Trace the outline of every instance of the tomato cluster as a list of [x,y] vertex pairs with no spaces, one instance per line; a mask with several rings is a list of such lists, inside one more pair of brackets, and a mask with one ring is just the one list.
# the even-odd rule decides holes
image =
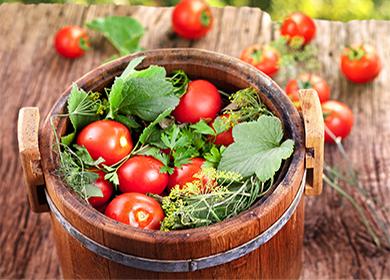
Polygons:
[[[84,127],[77,136],[76,143],[86,149],[93,160],[103,159],[105,166],[116,165],[119,184],[117,192],[109,181],[105,179],[105,174],[100,170],[95,171],[99,176],[95,184],[102,192],[103,197],[92,197],[88,199],[90,204],[115,220],[137,227],[149,229],[159,229],[164,213],[160,205],[153,198],[145,195],[149,193],[159,195],[169,191],[177,185],[182,186],[196,179],[195,175],[200,171],[205,160],[199,157],[193,158],[187,163],[183,164],[179,167],[174,167],[172,175],[161,171],[164,165],[161,161],[151,156],[143,155],[132,155],[133,145],[133,137],[129,129],[122,123],[112,120],[97,120]],[[196,123],[202,120],[209,122],[212,128],[215,119],[221,110],[222,104],[222,98],[217,88],[207,80],[196,80],[189,82],[185,94],[181,97],[178,105],[172,113],[178,123]],[[230,145],[233,141],[231,128],[209,139],[216,145]],[[112,199],[115,193],[119,195]],[[171,153],[165,150],[163,152]]]
[[[325,141],[329,143],[334,143],[337,138],[344,138],[348,136],[353,126],[353,113],[347,105],[341,102],[330,100],[331,89],[326,80],[318,75],[310,73],[303,73],[296,78],[288,81],[285,88],[286,93],[296,107],[300,110],[300,105],[298,93],[299,89],[315,89],[318,94],[324,113],[324,120],[326,128],[325,133]],[[379,75],[381,68],[381,61],[376,51],[372,46],[365,44],[353,45],[344,49],[340,57],[340,69],[344,76],[350,81],[356,83],[366,83],[372,81]],[[286,17],[283,21],[280,27],[280,35],[284,38],[285,48],[295,51],[302,50],[314,39],[316,32],[316,25],[312,18],[300,12],[295,12]],[[272,78],[277,75],[281,67],[281,63],[285,54],[272,44],[258,44],[252,45],[244,49],[241,54],[240,59],[252,65]]]

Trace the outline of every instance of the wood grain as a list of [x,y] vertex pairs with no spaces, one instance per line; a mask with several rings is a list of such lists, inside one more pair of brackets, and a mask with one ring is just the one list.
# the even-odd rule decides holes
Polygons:
[[[0,191],[0,278],[57,278],[61,275],[51,233],[49,214],[36,215],[30,212],[22,184],[21,167],[17,158],[16,126],[18,109],[23,106],[38,106],[41,110],[41,115],[45,116],[61,92],[73,81],[111,56],[114,52],[111,46],[99,36],[94,41],[97,50],[76,61],[65,60],[56,54],[52,46],[53,35],[58,28],[67,24],[82,24],[86,20],[109,14],[134,15],[149,29],[142,42],[145,48],[189,46],[204,48],[238,56],[242,48],[252,43],[269,41],[272,37],[269,16],[257,9],[237,8],[213,9],[216,19],[214,30],[204,39],[197,42],[188,42],[175,37],[170,30],[170,9],[106,5],[96,6],[1,4],[0,9],[0,37],[5,43],[0,45],[0,91],[3,107],[1,111],[0,162],[0,173],[2,180]],[[363,40],[371,42],[377,47],[384,62],[390,60],[390,23],[383,21],[355,21],[348,23],[317,21],[319,32],[315,41],[320,51],[320,60],[324,65],[322,72],[332,87],[332,96],[348,103],[356,115],[355,126],[345,145],[354,166],[358,168],[360,178],[369,194],[374,197],[379,208],[378,214],[389,226],[390,166],[390,94],[389,65],[384,64],[383,72],[375,83],[362,86],[352,85],[339,75],[337,59],[344,44]],[[326,186],[320,197],[306,199],[305,260],[303,278],[308,279],[328,278],[390,278],[390,257],[389,248],[376,249],[365,232],[356,213],[347,202],[343,201]],[[341,159],[334,147],[327,146],[325,160],[330,163],[338,163]]]

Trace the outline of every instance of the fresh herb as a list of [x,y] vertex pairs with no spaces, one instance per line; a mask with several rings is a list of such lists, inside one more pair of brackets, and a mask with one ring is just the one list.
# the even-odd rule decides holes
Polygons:
[[174,95],[174,87],[166,78],[166,72],[163,67],[155,66],[150,66],[149,68],[139,71],[134,70],[137,65],[129,64],[124,73],[127,74],[116,78],[109,95],[108,101],[109,99],[110,110],[107,116],[109,118],[115,119],[117,115],[134,115],[146,121],[152,121],[156,119],[158,115],[167,109],[176,107],[180,99]]
[[174,94],[179,97],[186,93],[189,81],[190,81],[189,78],[186,73],[182,70],[178,70],[173,72],[174,75],[171,77],[167,78],[172,84],[174,87]]
[[60,164],[58,169],[58,173],[66,184],[72,188],[81,198],[86,199],[90,197],[102,197],[103,195],[102,191],[94,184],[98,178],[98,174],[87,170],[85,161],[87,158],[87,163],[94,165],[99,162],[102,162],[99,160],[96,162],[90,162],[91,158],[87,151],[82,149],[83,148],[78,148],[78,153],[73,152],[69,147],[64,145],[64,149],[61,153],[60,160]]
[[227,147],[222,156],[218,169],[240,173],[244,177],[248,177],[256,174],[257,178],[262,182],[272,179],[275,174],[280,168],[283,159],[289,158],[293,151],[294,143],[291,139],[286,140],[281,143],[283,136],[283,131],[281,122],[278,118],[270,116],[260,116],[257,121],[242,123],[236,125],[233,129],[233,133],[234,143]]
[[188,183],[183,187],[174,187],[168,196],[162,198],[162,207],[166,215],[161,226],[161,230],[167,231],[172,230],[205,226],[212,224],[237,215],[241,212],[247,209],[260,197],[264,195],[269,188],[270,184],[261,183],[255,176],[244,180],[240,174],[232,172],[218,171],[212,168],[204,168],[200,174],[194,175],[199,179],[192,182]]
[[82,89],[78,88],[76,84],[73,84],[70,95],[68,99],[68,114],[65,116],[69,116],[70,121],[73,127],[73,132],[63,137],[62,138],[62,143],[69,145],[73,142],[75,136],[77,131],[78,131],[88,124],[99,119],[104,115],[107,108],[107,104],[106,100],[102,100],[100,94],[95,92],[91,92],[87,93]]
[[140,46],[140,41],[144,33],[144,29],[142,25],[135,19],[131,17],[123,16],[109,16],[104,18],[98,18],[86,23],[87,27],[95,31],[102,33],[111,43],[118,51],[121,57],[143,49]]
[[225,146],[220,146],[219,149],[215,146],[213,146],[210,150],[209,152],[204,154],[204,159],[205,157],[206,161],[203,165],[205,167],[210,167],[217,168],[221,160],[222,156],[223,153],[226,148]]

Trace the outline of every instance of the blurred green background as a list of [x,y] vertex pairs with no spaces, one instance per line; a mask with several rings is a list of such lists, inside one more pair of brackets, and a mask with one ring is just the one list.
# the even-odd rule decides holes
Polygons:
[[[294,11],[300,10],[315,18],[345,21],[356,19],[390,19],[390,0],[305,0],[297,1],[275,0],[207,0],[211,6],[222,7],[227,5],[236,6],[247,6],[258,7],[266,11],[271,14],[274,20],[278,20],[287,14]],[[163,6],[171,6],[176,4],[180,0],[0,0],[0,3],[7,2],[40,3],[67,3],[90,4],[104,4],[108,3],[138,5]]]

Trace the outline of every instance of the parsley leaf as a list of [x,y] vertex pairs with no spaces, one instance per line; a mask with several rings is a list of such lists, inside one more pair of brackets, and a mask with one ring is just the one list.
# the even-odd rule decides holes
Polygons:
[[203,119],[198,122],[190,126],[190,128],[194,129],[194,132],[201,134],[207,135],[211,135],[215,136],[216,134],[213,128],[211,128]]
[[144,29],[142,25],[135,19],[131,17],[123,16],[109,16],[104,18],[97,18],[87,23],[86,22],[87,27],[103,34],[119,52],[121,56],[122,56],[138,51],[142,49],[139,44],[141,39],[144,34]]
[[281,143],[283,136],[283,131],[281,123],[279,119],[275,117],[262,115],[257,121],[237,124],[233,129],[233,133],[234,143],[227,147],[223,154],[220,162],[218,166],[218,170],[232,171],[240,173],[244,177],[248,177],[255,174],[260,181],[264,182],[272,178],[279,169],[281,165],[282,160],[289,158],[293,152],[294,144],[293,140],[289,139]]

